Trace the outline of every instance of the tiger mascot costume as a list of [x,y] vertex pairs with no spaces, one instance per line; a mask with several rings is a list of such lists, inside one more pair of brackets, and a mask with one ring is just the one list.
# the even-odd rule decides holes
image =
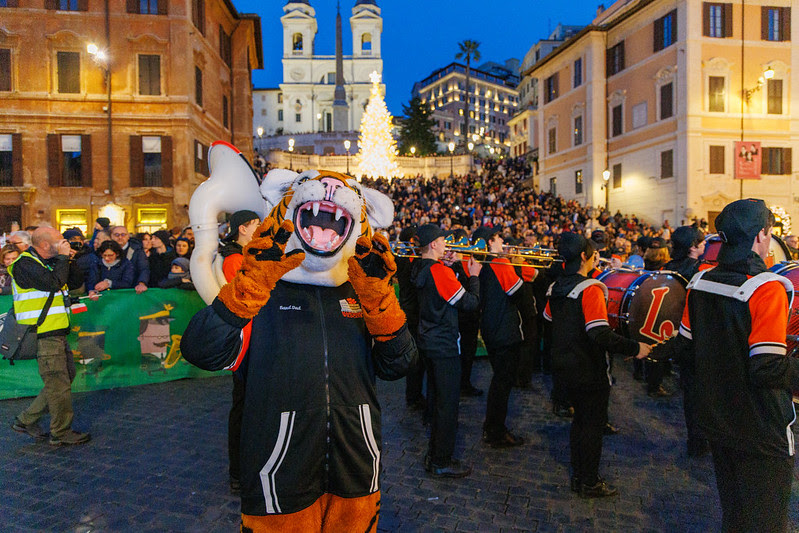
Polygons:
[[375,388],[375,376],[389,380],[401,378],[416,361],[417,351],[390,281],[397,267],[385,237],[372,229],[389,226],[394,216],[391,199],[343,174],[326,171],[307,171],[300,174],[283,169],[270,170],[256,191],[257,177],[236,148],[220,141],[209,151],[210,179],[195,190],[189,212],[202,256],[201,235],[215,231],[213,212],[234,196],[245,206],[270,211],[243,252],[243,264],[234,279],[215,293],[213,269],[206,264],[198,288],[210,305],[194,316],[181,339],[182,356],[191,363],[205,370],[238,369],[245,379],[246,389],[241,446],[241,493],[242,531],[376,531],[380,504],[381,414]]

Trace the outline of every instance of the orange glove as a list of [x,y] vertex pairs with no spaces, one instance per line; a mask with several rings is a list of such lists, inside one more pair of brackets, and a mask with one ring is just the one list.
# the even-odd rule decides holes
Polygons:
[[294,250],[286,254],[284,253],[286,244],[294,229],[294,225],[290,220],[286,220],[278,227],[274,218],[267,218],[256,231],[257,236],[244,248],[242,265],[235,277],[219,291],[218,298],[230,311],[239,317],[249,319],[253,318],[266,303],[277,282],[284,274],[300,265],[306,256],[302,250]]
[[399,305],[391,280],[396,270],[395,260],[386,237],[381,234],[375,234],[371,241],[365,236],[360,237],[356,243],[355,255],[348,260],[348,275],[355,291],[359,298],[367,328],[373,337],[379,341],[387,341],[393,339],[406,321],[405,315]]

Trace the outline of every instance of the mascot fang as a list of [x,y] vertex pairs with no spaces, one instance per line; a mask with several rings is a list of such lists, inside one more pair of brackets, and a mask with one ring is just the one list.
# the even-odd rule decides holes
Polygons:
[[[192,221],[196,234],[212,227],[211,213],[221,205],[270,212],[243,251],[242,266],[231,282],[219,288],[210,255],[205,255],[203,296],[211,304],[193,317],[180,343],[185,359],[205,370],[237,369],[246,383],[241,450],[242,531],[376,531],[380,500],[381,417],[375,387],[375,376],[389,380],[402,378],[417,361],[417,351],[390,281],[396,269],[386,238],[372,230],[391,224],[394,208],[389,198],[343,174],[326,171],[307,171],[300,174],[282,169],[271,170],[260,185],[243,158],[230,157],[234,147],[216,142],[209,157],[213,176],[195,192],[192,201],[213,203],[189,207],[206,219]],[[247,190],[227,192],[231,182],[239,182]],[[234,206],[228,196],[237,196],[250,204]],[[228,188],[215,186],[215,177],[223,176]],[[257,186],[258,198],[251,197]]]

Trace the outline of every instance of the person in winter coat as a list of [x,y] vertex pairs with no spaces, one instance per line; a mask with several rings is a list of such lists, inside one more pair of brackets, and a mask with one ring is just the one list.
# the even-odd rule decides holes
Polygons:
[[149,287],[159,287],[161,281],[167,278],[171,268],[171,261],[177,257],[174,251],[169,245],[169,233],[165,230],[158,230],[152,234],[152,244],[151,253],[149,257],[150,274]]
[[14,244],[6,244],[0,251],[0,289],[4,295],[8,295],[12,293],[12,278],[7,269],[19,256],[21,252]]
[[89,295],[91,296],[103,290],[132,288],[134,284],[134,272],[133,265],[124,257],[122,249],[115,241],[108,240],[102,243],[97,250],[100,260],[89,273],[88,280]]
[[192,282],[190,272],[190,263],[188,259],[182,257],[178,257],[172,261],[170,273],[169,273],[167,278],[161,281],[159,285],[162,288],[179,288],[185,290],[195,290],[195,286]]

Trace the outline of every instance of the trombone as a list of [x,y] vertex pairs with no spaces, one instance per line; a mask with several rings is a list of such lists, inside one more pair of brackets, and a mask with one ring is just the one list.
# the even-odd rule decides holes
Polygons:
[[[554,263],[563,261],[557,256],[555,251],[550,249],[513,247],[516,251],[506,251],[489,254],[495,257],[509,259],[512,266],[539,268],[548,268]],[[465,238],[458,242],[445,242],[445,251],[467,255],[489,255],[488,247],[483,239],[479,239],[471,246]],[[419,258],[420,256],[414,243],[405,241],[394,241],[390,243],[392,252],[396,257]],[[477,262],[487,264],[494,263],[494,260],[477,260]]]

